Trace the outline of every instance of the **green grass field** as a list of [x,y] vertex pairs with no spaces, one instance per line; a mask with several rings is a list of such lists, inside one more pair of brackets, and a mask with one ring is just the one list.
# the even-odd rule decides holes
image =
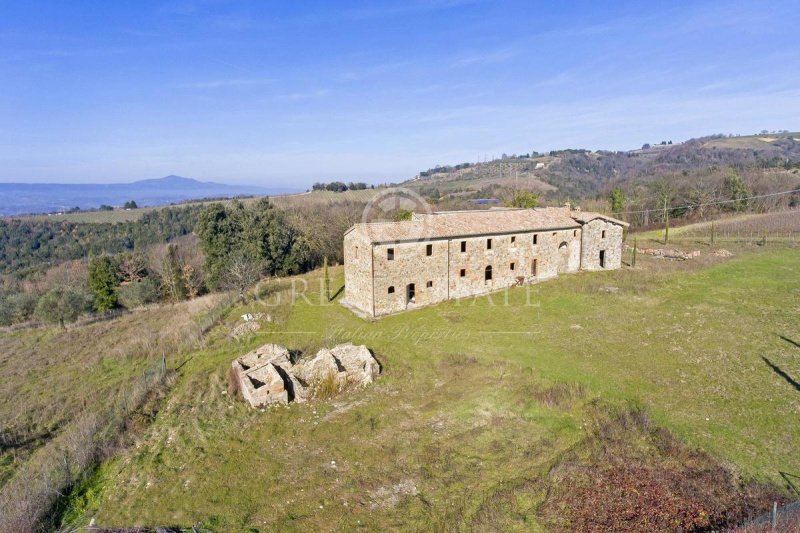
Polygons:
[[[708,256],[680,263],[640,255],[636,269],[574,275],[489,296],[451,302],[374,321],[362,320],[337,304],[321,304],[318,271],[293,282],[309,289],[293,305],[276,303],[276,295],[237,306],[207,340],[207,348],[191,354],[178,370],[178,381],[150,429],[135,446],[103,465],[74,497],[68,517],[81,525],[93,518],[104,526],[199,524],[218,530],[402,529],[546,530],[551,522],[541,514],[551,467],[591,433],[600,406],[638,405],[688,445],[708,451],[745,478],[781,484],[780,472],[800,474],[799,392],[796,383],[800,378],[800,248],[782,245],[732,247],[733,259]],[[381,361],[384,373],[375,385],[327,401],[258,411],[226,395],[226,374],[232,359],[265,342],[276,342],[307,351],[344,341],[367,344]],[[276,320],[242,341],[228,336],[242,312],[270,312]],[[335,269],[334,291],[343,283],[341,269]]]

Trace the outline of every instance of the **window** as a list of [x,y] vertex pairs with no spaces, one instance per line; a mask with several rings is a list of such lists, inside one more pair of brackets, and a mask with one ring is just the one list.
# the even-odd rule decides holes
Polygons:
[[515,235],[514,237],[513,235],[511,238],[511,246],[514,247],[515,247],[516,239]]
[[426,255],[428,256],[432,256],[432,253],[433,249],[432,244],[428,244],[426,247]]
[[427,281],[426,286],[426,288],[432,288],[433,286],[433,282],[431,281]]
[[394,248],[388,248],[387,251],[387,260],[394,260]]
[[564,252],[566,252],[568,248],[568,245],[566,241],[563,241],[559,246],[559,251]]
[[414,303],[415,301],[415,285],[416,284],[412,283],[407,285],[407,303]]
[[605,239],[604,238],[606,237],[606,232],[604,229],[601,233],[601,238]]
[[492,267],[493,266],[489,265],[485,267],[485,281],[487,281],[487,282],[492,280]]
[[393,286],[389,286],[388,289],[388,294],[394,294],[395,292],[395,287]]
[[557,232],[553,232],[552,234],[554,237],[557,236]]
[[461,241],[461,245],[460,249],[462,253],[466,252],[467,242],[465,241]]
[[359,249],[356,245],[354,252],[354,256],[357,260],[358,259],[359,253]]
[[573,232],[573,236],[576,237],[577,237],[577,232],[578,234],[577,230],[574,230]]
[[601,268],[605,268],[605,250],[601,250],[599,253],[599,260],[600,266]]
[[515,270],[515,263],[513,262],[511,263],[510,264],[510,270],[513,271]]
[[538,261],[537,259],[533,259],[532,263],[531,272],[532,276],[535,277],[537,276],[537,271]]
[[537,245],[538,243],[538,236],[539,235],[535,234],[533,236],[533,245]]
[[466,269],[460,269],[460,277],[465,277],[466,273]]
[[488,250],[492,249],[492,239],[487,239],[487,248]]

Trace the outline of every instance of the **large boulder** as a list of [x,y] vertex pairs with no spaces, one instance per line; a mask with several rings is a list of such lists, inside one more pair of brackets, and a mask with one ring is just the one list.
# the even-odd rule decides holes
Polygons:
[[284,378],[278,367],[271,363],[267,363],[261,367],[247,371],[239,371],[240,381],[240,389],[244,398],[252,407],[258,407],[274,403],[280,403],[287,404],[289,400],[288,392],[285,385]]
[[290,354],[287,348],[283,346],[270,343],[262,346],[246,354],[238,359],[242,366],[246,368],[256,368],[271,363],[280,367],[288,371],[292,365]]
[[353,385],[365,385],[374,381],[380,373],[380,365],[365,346],[355,346],[349,343],[329,349],[320,349],[313,358],[293,364],[287,347],[275,344],[266,344],[233,361],[232,366],[243,397],[252,406],[257,407],[273,403],[287,403],[291,400],[302,402],[320,390],[318,386],[326,380],[333,378],[336,392]]
[[337,361],[329,349],[321,349],[313,359],[299,363],[292,369],[292,373],[304,382],[309,384],[321,381],[331,375],[336,376],[341,372],[341,370]]
[[348,375],[349,381],[363,386],[373,382],[380,373],[380,365],[365,345],[355,346],[350,343],[337,346],[330,350],[333,356]]

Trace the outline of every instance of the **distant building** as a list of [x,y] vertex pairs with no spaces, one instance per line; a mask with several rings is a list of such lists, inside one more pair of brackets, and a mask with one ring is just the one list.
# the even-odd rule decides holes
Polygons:
[[496,204],[500,202],[500,200],[495,198],[482,198],[478,199],[474,199],[470,200],[471,203],[479,205],[483,205]]
[[494,208],[489,210],[440,212],[429,214],[414,214],[410,221],[356,224],[344,235],[345,295],[342,303],[360,314],[375,317],[457,298],[483,294],[507,287],[540,281],[565,273],[583,270],[617,269],[621,264],[624,228],[629,224],[601,214],[584,212],[562,208],[514,209]]

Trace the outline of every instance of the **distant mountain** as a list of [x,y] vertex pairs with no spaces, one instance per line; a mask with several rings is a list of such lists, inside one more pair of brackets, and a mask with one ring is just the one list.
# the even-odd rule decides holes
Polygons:
[[52,184],[30,183],[0,183],[0,216],[16,215],[32,213],[45,213],[60,212],[76,207],[83,209],[97,208],[103,205],[120,206],[133,199],[139,206],[155,206],[196,199],[254,195],[259,196],[297,192],[297,190],[251,186],[229,185],[211,182],[204,182],[180,176],[171,175],[162,178],[142,180],[130,183],[110,184]]

